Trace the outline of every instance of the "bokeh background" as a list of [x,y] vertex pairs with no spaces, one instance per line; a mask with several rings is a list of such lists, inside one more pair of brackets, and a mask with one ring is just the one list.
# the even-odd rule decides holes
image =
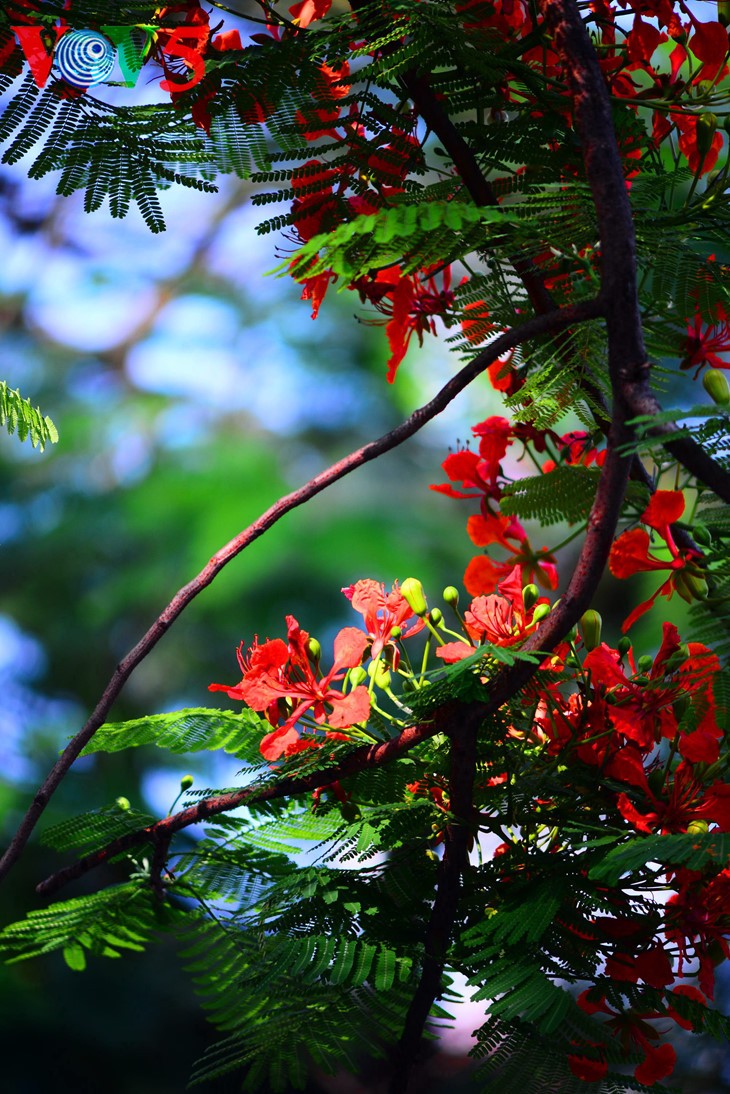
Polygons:
[[[39,404],[58,426],[61,441],[42,453],[3,434],[0,446],[0,818],[6,839],[59,749],[84,721],[119,661],[176,591],[204,565],[210,555],[278,498],[354,448],[387,430],[431,396],[458,366],[443,338],[412,349],[393,386],[385,384],[387,343],[382,329],[369,325],[355,296],[331,291],[316,323],[290,281],[266,275],[292,247],[285,237],[258,236],[247,182],[223,179],[217,195],[174,189],[163,196],[168,233],[152,237],[134,211],[121,223],[103,211],[86,217],[79,198],[58,200],[51,180],[27,182],[22,164],[0,171],[0,377]],[[445,584],[459,584],[472,550],[463,526],[471,507],[429,492],[448,449],[467,439],[471,425],[500,410],[498,398],[482,378],[437,421],[400,449],[358,471],[285,519],[231,564],[189,608],[130,680],[112,714],[113,720],[208,703],[208,683],[238,680],[234,649],[241,640],[282,634],[290,612],[327,647],[338,627],[355,622],[341,588],[364,576],[386,582],[418,575],[435,602]],[[192,1064],[214,1037],[168,943],[117,962],[96,960],[83,975],[69,970],[59,955],[0,969],[0,1091],[18,1094],[175,1094],[184,1090]],[[235,785],[238,764],[229,757],[172,758],[150,749],[79,761],[47,811],[46,824],[113,801],[119,795],[158,815],[167,812],[187,771],[199,787]],[[464,1055],[478,1017],[466,1006],[420,1080],[422,1091],[470,1090]],[[59,864],[36,840],[0,893],[2,924],[40,905],[32,887]],[[706,1094],[730,1090],[730,1071],[721,1047],[696,1042],[683,1049],[676,1089]],[[627,593],[609,582],[597,602],[610,636],[616,637]],[[311,1091],[365,1091],[378,1088],[365,1072],[360,1080],[312,1078]],[[656,624],[647,618],[636,630],[637,646],[657,646]],[[670,617],[681,624],[683,604],[674,602]],[[721,980],[718,1003],[728,1004],[727,980]],[[219,1083],[219,1091],[238,1089],[233,1078]]]

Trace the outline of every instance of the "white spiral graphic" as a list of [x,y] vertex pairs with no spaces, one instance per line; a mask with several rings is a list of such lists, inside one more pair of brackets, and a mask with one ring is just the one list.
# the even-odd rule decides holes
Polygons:
[[101,83],[109,76],[114,66],[115,50],[110,41],[101,34],[91,30],[77,30],[68,32],[61,37],[55,49],[54,58],[55,65],[62,78],[73,87],[86,88]]

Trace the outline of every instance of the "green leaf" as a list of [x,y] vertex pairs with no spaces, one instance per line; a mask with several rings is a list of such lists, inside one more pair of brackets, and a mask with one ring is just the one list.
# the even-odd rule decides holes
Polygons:
[[256,713],[246,708],[239,713],[208,708],[189,708],[178,711],[154,715],[119,723],[108,723],[102,726],[84,749],[82,755],[98,752],[115,752],[143,745],[153,745],[176,754],[220,750],[235,755],[247,755],[258,752],[258,743],[264,733],[270,730],[270,726]]
[[42,414],[40,408],[34,408],[29,399],[23,398],[17,389],[10,389],[5,381],[0,381],[0,425],[4,425],[10,435],[17,432],[19,439],[23,441],[29,438],[33,447],[39,447],[42,452],[47,443],[56,443],[58,439],[57,429],[50,418]]

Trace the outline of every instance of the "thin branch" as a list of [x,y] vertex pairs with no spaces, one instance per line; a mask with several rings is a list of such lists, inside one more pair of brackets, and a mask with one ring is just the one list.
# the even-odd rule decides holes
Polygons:
[[90,853],[50,876],[37,886],[36,891],[42,895],[52,894],[70,882],[132,849],[150,843],[156,848],[163,846],[166,851],[174,834],[220,813],[227,812],[240,806],[275,800],[322,788],[367,768],[382,765],[399,758],[416,745],[445,730],[445,719],[453,716],[453,705],[436,712],[432,721],[404,729],[397,737],[378,745],[367,745],[355,750],[341,762],[299,777],[293,776],[272,784],[248,786],[235,791],[202,799],[195,805],[170,815],[151,825],[124,834],[97,851]]
[[477,733],[484,716],[483,711],[472,707],[467,718],[461,715],[457,725],[447,732],[451,737],[449,793],[449,808],[452,818],[445,830],[443,855],[439,864],[436,893],[424,941],[424,956],[419,982],[410,1004],[397,1050],[395,1067],[390,1084],[390,1094],[405,1094],[419,1051],[423,1030],[434,1002],[440,994],[445,963],[457,913],[462,879],[469,866],[469,850],[472,838],[473,791],[476,765]]
[[39,789],[0,863],[0,880],[7,873],[19,856],[52,795],[79,754],[105,720],[110,709],[133,670],[150,652],[180,614],[203,589],[207,587],[228,563],[284,516],[357,468],[403,443],[444,410],[447,405],[493,362],[523,341],[560,330],[601,315],[601,305],[594,299],[545,315],[532,318],[498,337],[492,342],[442,388],[436,396],[394,429],[350,454],[313,478],[301,488],[281,498],[253,523],[217,552],[195,578],[180,589],[143,637],[118,665],[102,696],[87,722],[68,744]]
[[[677,427],[672,423],[659,423],[650,427],[650,435],[662,438],[664,448],[700,482],[709,488],[722,500],[730,505],[730,474],[692,438],[685,436],[677,436]],[[631,391],[629,397],[631,410],[635,416],[653,416],[661,412],[661,406],[650,391]]]

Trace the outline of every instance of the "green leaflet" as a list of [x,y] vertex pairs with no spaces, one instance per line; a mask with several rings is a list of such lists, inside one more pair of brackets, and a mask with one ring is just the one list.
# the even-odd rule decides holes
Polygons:
[[730,835],[717,833],[707,833],[699,835],[684,834],[668,835],[647,835],[633,840],[610,851],[601,862],[592,867],[589,874],[591,880],[598,882],[617,883],[623,875],[649,862],[685,867],[692,870],[701,869],[709,858],[716,862],[726,862],[730,854]]
[[425,195],[419,195],[422,204],[400,204],[371,215],[361,216],[341,225],[325,235],[316,236],[299,249],[293,259],[276,268],[281,275],[289,274],[301,280],[329,270],[350,282],[367,273],[374,267],[385,266],[401,259],[405,247],[409,257],[403,267],[406,274],[422,266],[453,261],[490,241],[484,226],[520,225],[528,232],[536,226],[519,214],[500,209],[479,207],[470,203],[425,200]]
[[206,708],[191,708],[184,710],[154,715],[119,723],[107,723],[100,728],[83,751],[82,756],[97,752],[114,752],[143,745],[153,745],[176,754],[192,752],[222,750],[233,755],[256,756],[261,735],[271,727],[251,710],[245,709],[237,713]]
[[85,959],[83,951],[99,956],[119,957],[123,951],[140,951],[161,926],[176,919],[179,913],[169,906],[160,907],[156,905],[151,887],[138,881],[130,882],[70,900],[53,904],[49,908],[30,912],[26,918],[10,925],[0,932],[0,950],[9,962],[16,962],[58,950],[65,952],[67,962],[72,968],[80,969]]
[[[525,519],[535,519],[545,526],[563,521],[574,524],[587,519],[594,499],[600,473],[598,469],[581,466],[559,465],[548,473],[524,478],[506,486],[501,508],[505,514],[514,514]],[[640,484],[630,483],[626,496],[627,504],[645,505],[646,491]]]
[[0,425],[5,425],[9,434],[17,433],[21,442],[29,438],[32,445],[43,451],[47,443],[56,443],[58,439],[58,432],[52,420],[43,414],[39,408],[34,408],[29,399],[23,398],[18,390],[9,388],[5,381],[0,381]]

